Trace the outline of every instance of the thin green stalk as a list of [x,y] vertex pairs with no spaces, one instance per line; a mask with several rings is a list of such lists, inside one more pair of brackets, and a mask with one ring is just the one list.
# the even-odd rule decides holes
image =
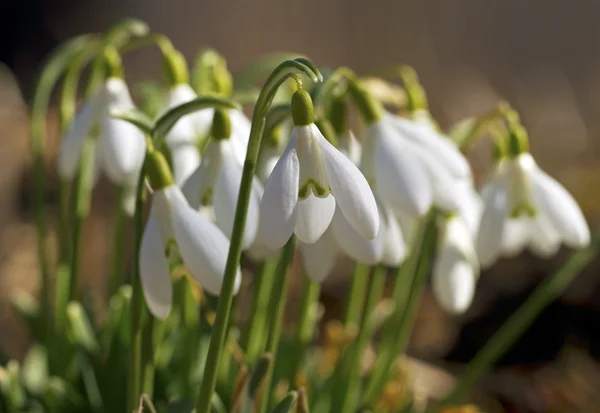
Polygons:
[[131,282],[132,286],[132,291],[130,321],[131,341],[129,371],[129,383],[127,407],[128,412],[133,411],[137,405],[142,388],[142,364],[143,322],[142,318],[145,308],[139,269],[139,254],[144,226],[145,204],[145,168],[142,167],[137,187],[136,196],[136,203],[134,219],[134,245],[132,261],[133,265],[132,278]]
[[81,52],[92,36],[82,35],[73,39],[56,49],[45,64],[37,80],[31,110],[31,149],[33,161],[33,193],[35,217],[37,232],[37,241],[38,261],[41,277],[40,286],[41,314],[50,314],[48,290],[48,282],[49,274],[47,253],[45,244],[46,230],[44,203],[45,184],[44,179],[44,155],[47,132],[47,110],[52,90],[74,57]]
[[154,326],[156,321],[154,317],[148,317],[144,325],[142,335],[142,360],[141,364],[142,378],[141,391],[140,393],[145,394],[150,398],[152,398],[154,386],[155,363],[154,362],[155,351],[154,340]]
[[73,195],[74,211],[71,224],[72,236],[70,276],[69,301],[75,298],[78,284],[79,249],[83,223],[89,214],[91,203],[91,195],[94,177],[95,149],[95,138],[89,137],[83,142],[80,167]]
[[319,300],[320,284],[304,276],[304,284],[303,295],[300,303],[298,324],[296,330],[294,353],[290,356],[294,358],[289,377],[290,387],[295,388],[296,378],[304,357],[306,350],[313,338],[316,318],[316,312]]
[[[71,182],[60,179],[58,184],[59,200],[59,220],[58,233],[60,253],[56,276],[54,299],[54,337],[50,347],[52,371],[61,371],[66,367],[64,363],[68,362],[64,350],[67,338],[66,328],[67,324],[67,306],[72,298],[72,238],[70,220],[70,205],[69,201],[71,186]],[[99,42],[97,39],[91,39],[85,49],[75,56],[67,70],[63,81],[59,105],[60,123],[60,134],[64,133],[70,125],[75,114],[78,88],[82,70],[85,64],[97,50]]]
[[362,355],[373,333],[372,313],[375,307],[382,297],[386,280],[386,271],[384,267],[379,266],[374,269],[371,278],[371,282],[367,299],[364,307],[362,324],[357,339],[350,347],[343,360],[342,368],[343,374],[339,376],[335,386],[338,388],[333,391],[334,400],[332,404],[332,413],[349,413],[356,410],[358,401],[361,381],[360,371]]
[[348,299],[344,320],[343,319],[346,329],[352,325],[358,326],[360,322],[363,307],[367,291],[368,279],[369,281],[368,275],[370,271],[370,266],[363,264],[356,264],[352,278],[352,282]]
[[407,294],[400,294],[400,287],[393,289],[400,301],[396,302],[396,310],[383,332],[381,342],[378,348],[378,356],[362,399],[362,404],[369,405],[373,403],[383,390],[395,358],[405,350],[415,319],[423,289],[425,285],[436,242],[436,229],[435,225],[436,213],[432,212],[425,218],[419,238],[415,244],[413,252],[400,269],[396,283],[401,283],[405,286]]
[[322,77],[312,63],[303,59],[283,62],[273,72],[267,80],[259,96],[254,110],[248,146],[239,193],[232,233],[230,247],[217,309],[215,321],[212,333],[201,387],[196,406],[196,413],[209,413],[217,376],[220,359],[225,343],[230,316],[236,275],[241,255],[242,241],[254,176],[262,138],[267,116],[274,96],[278,88],[288,78],[296,73],[304,73],[314,81],[322,80]]
[[270,326],[267,338],[266,352],[272,354],[271,366],[266,375],[262,387],[262,392],[260,405],[257,413],[264,413],[267,409],[269,404],[274,372],[274,368],[278,354],[277,352],[281,335],[284,317],[283,317],[287,296],[288,285],[291,273],[289,267],[293,259],[295,248],[295,238],[293,235],[285,246],[279,259],[275,273],[275,277],[269,302],[269,313],[271,317]]
[[275,274],[276,261],[272,260],[266,260],[261,264],[257,274],[253,300],[250,312],[251,315],[245,329],[242,341],[243,348],[245,349],[246,361],[249,365],[253,365],[264,350],[268,315],[268,306]]
[[124,258],[126,229],[127,215],[123,207],[124,193],[125,189],[121,187],[118,190],[113,221],[113,236],[111,262],[107,294],[109,298],[116,293],[123,280],[123,262]]
[[596,236],[588,248],[573,253],[567,262],[551,277],[542,282],[519,308],[512,315],[477,354],[467,366],[464,372],[452,390],[443,399],[437,407],[447,406],[460,401],[481,375],[488,371],[497,360],[507,351],[535,320],[545,307],[558,298],[575,277],[597,256],[600,249],[600,236]]

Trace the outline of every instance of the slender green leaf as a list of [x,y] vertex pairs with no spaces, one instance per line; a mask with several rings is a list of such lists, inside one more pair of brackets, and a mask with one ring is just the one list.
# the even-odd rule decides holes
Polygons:
[[296,391],[292,391],[280,402],[277,405],[272,411],[272,413],[288,413],[295,409],[297,402],[298,398],[298,394]]
[[228,99],[216,97],[201,97],[172,108],[162,115],[156,122],[151,134],[156,142],[161,142],[171,129],[177,122],[180,118],[188,114],[207,108],[240,109],[240,106]]
[[109,116],[126,121],[132,124],[137,127],[147,135],[151,135],[154,125],[150,117],[140,110],[136,109],[112,109]]

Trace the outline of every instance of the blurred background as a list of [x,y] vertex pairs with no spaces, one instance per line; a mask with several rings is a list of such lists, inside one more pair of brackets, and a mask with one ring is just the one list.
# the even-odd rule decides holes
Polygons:
[[[16,287],[35,292],[37,274],[31,198],[27,103],[31,96],[35,74],[47,53],[57,44],[74,35],[85,32],[102,31],[123,17],[137,17],[147,21],[153,31],[165,33],[191,61],[200,48],[210,46],[224,55],[233,74],[258,57],[271,52],[298,52],[308,56],[318,65],[330,67],[346,65],[361,73],[400,63],[414,65],[427,91],[433,116],[445,127],[466,117],[485,113],[501,99],[507,100],[520,112],[531,137],[531,150],[541,167],[562,182],[580,203],[593,229],[600,223],[600,109],[600,1],[582,0],[573,3],[556,0],[432,0],[372,1],[342,0],[287,2],[272,0],[241,1],[141,0],[0,0],[0,235],[0,347],[10,356],[22,355],[28,338],[10,308],[9,300]],[[523,411],[550,411],[551,406],[599,406],[590,401],[600,390],[600,370],[595,360],[600,359],[600,266],[596,263],[581,274],[560,300],[549,307],[496,369],[481,381],[481,391]],[[442,313],[428,292],[423,300],[409,353],[456,374],[541,279],[552,273],[569,254],[564,250],[551,261],[543,261],[526,254],[515,259],[503,261],[482,276],[473,308],[459,319]],[[106,273],[108,254],[106,240],[111,232],[111,205],[109,189],[101,186],[95,196],[92,218],[86,223],[83,265],[86,287],[96,289],[101,296],[104,284],[96,281]],[[125,60],[127,79],[133,83],[161,76],[157,50],[146,49],[129,54]],[[322,298],[331,317],[336,315],[344,298],[348,267],[342,263],[323,288]],[[48,158],[48,206],[55,206],[53,153],[56,139],[52,119]],[[489,166],[489,148],[482,144],[469,155],[479,179]]]

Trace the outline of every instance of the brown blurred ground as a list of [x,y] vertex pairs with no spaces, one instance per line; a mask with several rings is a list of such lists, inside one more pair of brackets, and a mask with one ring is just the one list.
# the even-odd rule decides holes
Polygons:
[[[62,1],[48,2],[43,19],[52,38],[61,41],[77,33],[103,30],[119,18],[133,16],[146,20],[155,31],[164,32],[190,59],[204,46],[212,46],[225,55],[234,73],[260,55],[278,50],[305,53],[319,65],[334,67],[343,64],[363,73],[397,63],[409,63],[417,69],[427,90],[433,113],[444,127],[463,118],[485,112],[500,99],[506,99],[519,110],[530,133],[532,150],[539,164],[573,192],[593,226],[600,222],[600,73],[600,3],[592,0],[570,2],[555,0],[480,0],[370,1],[344,0],[288,2],[269,0],[253,1],[204,1],[120,0]],[[23,348],[14,319],[9,318],[7,300],[15,284],[33,290],[36,283],[34,234],[31,222],[31,205],[22,182],[28,182],[28,147],[25,109],[14,86],[4,77],[0,84],[0,332],[0,342],[10,354],[19,354]],[[483,276],[473,311],[458,320],[442,315],[431,298],[426,295],[413,341],[413,352],[430,358],[446,354],[459,338],[460,326],[493,309],[503,298],[521,294],[559,265],[566,256],[562,254],[547,263],[527,256],[503,264]],[[82,271],[90,284],[102,294],[103,284],[98,282],[106,271],[107,253],[104,241],[110,232],[110,201],[102,197],[85,232],[90,243]],[[565,303],[597,312],[600,306],[598,265],[581,276],[565,297]],[[149,49],[131,54],[125,61],[128,79],[134,81],[160,75],[157,51]],[[18,50],[15,68],[25,90],[30,90],[32,74],[40,60],[25,47]],[[482,145],[471,154],[474,167],[479,174],[489,166],[488,146]],[[325,298],[337,304],[344,296],[325,286]],[[336,286],[348,270],[342,265],[329,283]],[[52,182],[54,171],[50,164],[48,178]],[[55,202],[49,193],[49,205]]]

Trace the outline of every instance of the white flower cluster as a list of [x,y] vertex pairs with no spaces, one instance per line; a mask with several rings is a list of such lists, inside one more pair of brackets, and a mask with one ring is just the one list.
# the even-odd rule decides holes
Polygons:
[[[524,147],[498,158],[491,178],[479,194],[475,189],[470,165],[454,142],[421,116],[405,118],[383,111],[367,121],[359,143],[348,130],[339,131],[340,150],[336,148],[313,122],[312,105],[307,93],[300,89],[292,99],[293,127],[286,147],[267,148],[258,167],[261,179],[254,178],[242,246],[249,256],[259,259],[272,256],[294,235],[298,238],[306,275],[320,283],[331,271],[338,256],[344,255],[360,263],[398,267],[410,252],[414,236],[411,229],[433,209],[438,212],[438,246],[433,271],[433,290],[441,307],[454,315],[466,311],[472,300],[481,266],[490,266],[501,256],[513,256],[527,247],[544,258],[556,253],[561,243],[577,249],[586,246],[590,240],[589,230],[578,204],[562,186],[541,170]],[[173,244],[193,276],[210,293],[219,295],[231,237],[251,124],[241,111],[207,109],[182,117],[166,136],[174,177],[171,183],[154,188],[152,208],[142,242],[140,265],[144,294],[154,316],[165,317],[171,308],[172,291],[167,253]],[[59,155],[59,175],[71,180],[77,171],[84,137],[95,134],[97,140],[96,163],[116,185],[129,185],[137,180],[147,151],[143,133],[128,123],[108,116],[109,109],[134,107],[123,79],[109,78],[100,92],[85,102],[63,140]],[[189,84],[177,84],[168,91],[165,111],[197,97]],[[217,115],[226,124],[220,137],[214,134]],[[198,143],[200,135],[211,139],[201,155]],[[238,270],[236,291],[241,282]]]

